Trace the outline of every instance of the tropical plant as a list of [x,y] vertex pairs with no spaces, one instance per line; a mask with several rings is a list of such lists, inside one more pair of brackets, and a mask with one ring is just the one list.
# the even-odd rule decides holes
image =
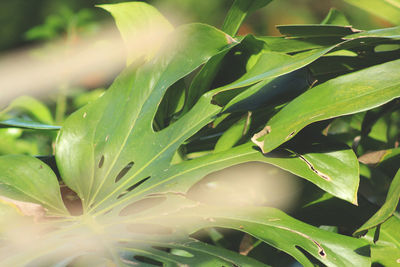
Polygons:
[[[229,11],[221,30],[205,24],[190,24],[175,28],[154,8],[140,1],[100,6],[113,15],[123,38],[128,44],[128,66],[101,97],[81,108],[69,116],[58,133],[55,152],[56,163],[50,167],[38,158],[24,155],[6,155],[0,157],[1,231],[1,266],[241,266],[290,265],[294,260],[305,266],[369,266],[374,263],[392,266],[400,261],[400,219],[396,211],[400,194],[399,149],[399,129],[400,65],[400,27],[367,31],[353,29],[340,11],[332,10],[322,24],[277,26],[284,37],[254,36],[234,36],[248,14],[268,4],[270,0],[236,0]],[[266,162],[309,181],[299,207],[291,216],[275,208],[255,206],[221,206],[202,203],[191,197],[189,190],[208,174],[230,166],[249,161]],[[138,38],[138,26],[142,29],[162,29],[165,38],[141,54],[129,49],[130,40]],[[234,229],[247,248],[237,253],[225,245],[230,236],[221,229]],[[66,207],[66,195],[59,192],[67,187],[79,197],[82,211]],[[58,130],[38,122],[31,129]],[[22,125],[9,120],[3,127],[17,127]]]

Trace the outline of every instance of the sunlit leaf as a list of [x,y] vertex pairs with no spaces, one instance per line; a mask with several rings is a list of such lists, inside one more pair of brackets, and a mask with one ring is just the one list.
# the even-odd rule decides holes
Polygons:
[[394,24],[400,24],[400,0],[366,0],[362,1],[354,0],[345,0],[347,3],[371,13],[377,16]]
[[[100,5],[100,7],[110,12],[113,16],[124,41],[126,43],[128,51],[127,65],[140,58],[143,57],[147,60],[154,56],[154,55],[160,46],[160,42],[164,41],[166,37],[173,29],[172,25],[167,20],[158,10],[144,2],[129,2],[127,3],[121,3],[109,5]],[[141,41],[146,43],[146,47],[136,47]],[[152,39],[157,41],[150,42]]]

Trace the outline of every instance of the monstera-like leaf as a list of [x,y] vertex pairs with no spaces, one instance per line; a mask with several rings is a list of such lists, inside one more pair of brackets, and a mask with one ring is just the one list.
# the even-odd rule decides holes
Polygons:
[[[304,266],[313,266],[313,261],[318,261],[328,266],[369,266],[369,256],[365,251],[366,241],[326,231],[301,222],[274,208],[258,207],[225,207],[209,206],[190,199],[186,194],[190,188],[207,174],[242,162],[259,161],[272,164],[306,179],[335,196],[356,204],[359,174],[357,158],[352,150],[347,147],[332,145],[321,150],[298,150],[294,147],[282,147],[266,155],[249,140],[240,145],[231,144],[206,155],[190,160],[184,158],[175,164],[173,160],[182,144],[215,119],[223,111],[223,107],[212,104],[212,99],[220,90],[206,92],[184,114],[164,128],[156,132],[153,122],[160,104],[170,87],[180,85],[180,81],[213,58],[232,49],[239,42],[223,32],[204,24],[188,24],[175,29],[157,51],[144,63],[137,61],[124,70],[104,95],[71,115],[66,121],[59,134],[56,146],[56,158],[62,181],[79,196],[83,207],[82,215],[72,216],[63,205],[56,178],[50,169],[37,159],[28,157],[10,156],[1,157],[1,194],[24,204],[37,204],[48,214],[39,218],[39,229],[22,243],[13,241],[9,246],[3,245],[0,251],[3,266],[106,266],[110,264],[117,266],[147,266],[152,263],[172,266],[265,266],[256,260],[195,239],[192,234],[207,227],[220,227],[244,232],[292,256]],[[301,68],[335,48],[330,47],[293,56],[272,52],[262,57],[259,64],[237,82],[222,88],[229,90],[273,78]],[[280,125],[280,115],[295,106],[303,107],[295,99],[270,120],[274,123],[271,135],[275,135],[275,126],[283,128],[281,136],[293,126]],[[1,232],[3,240],[15,236],[15,227],[4,227]],[[273,148],[286,140],[278,136]],[[336,82],[331,83],[320,89],[322,94]],[[292,127],[298,131],[304,125],[299,122]],[[291,112],[288,117],[289,124],[297,112]],[[268,57],[273,62],[264,69]],[[270,146],[266,144],[260,148],[269,151]],[[317,95],[316,90],[310,90],[308,95]],[[311,114],[303,119],[312,122]],[[369,105],[378,105],[382,100]]]

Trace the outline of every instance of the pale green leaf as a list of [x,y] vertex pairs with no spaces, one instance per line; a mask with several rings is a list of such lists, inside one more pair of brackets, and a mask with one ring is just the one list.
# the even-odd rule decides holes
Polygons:
[[49,167],[41,161],[33,157],[20,155],[7,155],[0,157],[0,194],[14,200],[36,203],[41,205],[48,210],[49,215],[53,215],[64,216],[69,214],[65,207],[61,198],[59,184],[57,178]]
[[100,7],[111,13],[114,18],[118,28],[127,47],[128,51],[127,65],[142,57],[148,60],[153,57],[156,52],[160,47],[160,43],[164,41],[166,37],[173,29],[172,25],[168,21],[156,8],[144,2],[125,2],[127,3],[122,3],[106,5],[100,5]]

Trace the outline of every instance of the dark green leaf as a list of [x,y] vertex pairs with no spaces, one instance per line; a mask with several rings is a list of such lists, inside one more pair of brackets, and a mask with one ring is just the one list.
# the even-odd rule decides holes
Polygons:
[[375,228],[370,230],[364,238],[371,243],[371,261],[374,263],[378,263],[384,266],[395,266],[399,264],[400,260],[400,231],[397,229],[400,229],[400,220],[398,216],[392,216],[385,222],[379,226]]
[[0,128],[19,128],[37,130],[52,130],[50,131],[62,129],[61,128],[61,126],[49,125],[33,121],[23,120],[25,119],[14,118],[16,119],[10,119],[2,121],[0,121]]
[[318,121],[364,111],[386,103],[395,98],[400,96],[400,75],[390,70],[400,67],[400,59],[372,67],[350,74],[338,77],[315,87],[302,94],[286,106],[270,120],[264,130],[254,136],[253,140],[264,152],[268,152],[290,139],[308,124]]
[[282,25],[277,27],[281,34],[290,37],[335,37],[335,36],[340,37],[360,32],[360,30],[355,29],[350,26],[323,25],[317,24],[312,24],[308,25]]
[[276,52],[289,53],[298,52],[325,47],[328,47],[334,45],[343,41],[340,37],[318,37],[300,38],[296,38],[290,39],[283,37],[261,36],[257,36],[256,39],[261,40],[265,42],[267,47],[272,51]]
[[218,152],[227,150],[233,147],[248,131],[250,122],[251,122],[251,113],[248,113],[248,115],[242,118],[234,124],[227,130],[224,133],[218,140],[215,146],[214,151],[214,152]]
[[382,207],[378,211],[378,212],[359,228],[353,235],[358,235],[359,233],[374,227],[384,222],[394,213],[399,202],[400,194],[400,171],[398,171],[391,184],[387,195],[386,200]]

